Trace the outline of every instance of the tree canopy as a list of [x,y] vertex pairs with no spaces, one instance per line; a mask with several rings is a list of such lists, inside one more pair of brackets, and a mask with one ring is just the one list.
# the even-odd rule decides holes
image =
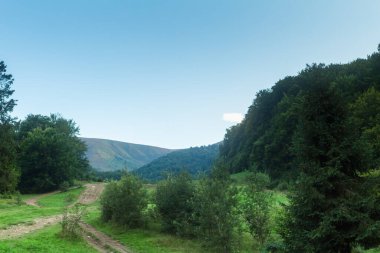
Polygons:
[[19,164],[21,171],[20,190],[24,192],[43,192],[58,189],[60,185],[65,182],[72,184],[74,179],[82,178],[88,171],[89,165],[85,155],[86,147],[84,143],[75,135],[80,131],[72,120],[67,120],[57,115],[46,116],[38,115],[30,115],[19,124],[18,137],[20,144]]
[[[271,89],[263,90],[258,92],[243,121],[227,130],[224,140],[220,148],[220,160],[224,161],[232,172],[239,172],[248,169],[252,169],[267,173],[275,180],[282,180],[288,178],[295,179],[299,172],[297,165],[297,159],[295,143],[297,128],[301,120],[300,116],[305,97],[315,82],[330,88],[334,88],[341,98],[348,118],[347,125],[357,126],[356,128],[352,127],[359,139],[354,141],[360,141],[363,146],[365,142],[372,151],[371,157],[372,168],[379,168],[378,155],[374,149],[378,148],[378,128],[376,127],[379,123],[378,102],[377,95],[380,90],[380,53],[376,52],[364,59],[359,59],[347,64],[334,64],[330,65],[316,64],[309,65],[296,76],[289,76],[277,82]],[[324,101],[318,101],[321,106]]]

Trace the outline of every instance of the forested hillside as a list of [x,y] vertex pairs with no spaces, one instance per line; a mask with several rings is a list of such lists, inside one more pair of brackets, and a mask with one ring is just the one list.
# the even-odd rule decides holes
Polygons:
[[172,151],[168,149],[144,145],[128,143],[117,141],[103,139],[89,138],[81,138],[87,145],[88,149],[86,154],[91,166],[98,171],[114,171],[127,169],[130,170],[134,170]]
[[213,163],[217,156],[219,152],[219,143],[213,145],[198,147],[194,147],[187,149],[175,151],[157,159],[146,165],[136,170],[135,173],[142,178],[151,181],[157,181],[164,178],[164,173],[171,173],[176,174],[182,171],[186,171],[190,174],[194,176],[200,173],[206,172],[206,173],[210,171]]
[[[251,169],[268,173],[272,179],[294,178],[298,173],[299,163],[296,153],[299,148],[299,141],[300,131],[305,127],[300,116],[308,93],[313,92],[317,96],[327,90],[336,94],[335,99],[342,103],[342,113],[348,116],[343,123],[353,135],[351,144],[364,159],[365,165],[372,169],[379,168],[380,162],[380,72],[380,53],[376,52],[364,59],[359,59],[347,64],[332,64],[327,66],[322,64],[315,64],[309,65],[296,76],[289,76],[279,81],[270,89],[259,91],[248,111],[243,122],[227,130],[220,152],[220,159],[224,161],[231,172],[236,172]],[[318,112],[326,102],[322,95],[312,109]],[[325,87],[317,90],[315,87]],[[321,146],[326,145],[320,142]]]

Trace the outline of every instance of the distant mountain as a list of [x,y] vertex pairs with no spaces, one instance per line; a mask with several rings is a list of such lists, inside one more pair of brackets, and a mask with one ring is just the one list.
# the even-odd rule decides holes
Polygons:
[[122,142],[118,141],[92,138],[81,138],[88,146],[87,156],[92,167],[98,171],[113,171],[120,170],[127,168],[129,171],[134,170],[156,159],[173,151],[173,150],[158,147],[136,144]]
[[134,171],[133,173],[146,180],[151,181],[157,181],[163,178],[165,173],[169,172],[174,174],[178,173],[182,171],[186,171],[195,176],[197,174],[210,171],[213,163],[219,153],[219,143],[213,145],[198,147],[194,147],[186,149],[175,151],[172,152],[155,160],[148,164]]

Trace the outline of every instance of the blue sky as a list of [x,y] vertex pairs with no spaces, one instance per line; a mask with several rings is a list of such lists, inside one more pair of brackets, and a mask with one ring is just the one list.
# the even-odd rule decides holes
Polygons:
[[376,50],[380,40],[380,0],[342,1],[334,0],[304,1],[204,0],[154,0],[116,1],[104,0],[26,1],[0,0],[0,57],[8,66],[8,71],[14,75],[14,96],[19,102],[12,115],[22,119],[28,114],[43,114],[58,113],[77,122],[82,136],[112,139],[171,148],[180,148],[210,144],[222,140],[226,129],[236,123],[223,120],[224,113],[238,113],[245,114],[258,90],[271,87],[278,80],[288,75],[295,75],[308,63],[345,63],[360,57],[364,58]]

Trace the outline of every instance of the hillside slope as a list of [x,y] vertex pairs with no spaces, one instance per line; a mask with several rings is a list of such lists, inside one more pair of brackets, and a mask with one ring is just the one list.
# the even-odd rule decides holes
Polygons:
[[110,171],[121,170],[126,168],[129,170],[134,170],[172,151],[173,150],[158,147],[136,144],[122,142],[118,141],[92,138],[80,138],[85,142],[88,147],[87,153],[86,154],[92,167],[98,171]]
[[[251,168],[270,174],[272,179],[295,178],[298,174],[299,162],[297,151],[299,147],[301,129],[305,128],[304,121],[301,117],[307,94],[322,95],[328,91],[335,94],[337,99],[342,105],[347,121],[346,125],[350,127],[354,139],[350,145],[358,148],[366,146],[364,155],[370,168],[379,168],[380,164],[379,154],[380,118],[380,46],[378,52],[374,53],[365,59],[359,59],[347,64],[333,64],[329,65],[317,64],[309,65],[296,76],[286,77],[278,82],[270,89],[259,91],[253,103],[241,123],[228,129],[220,149],[220,157],[233,174]],[[315,110],[320,110],[327,100],[319,100],[320,106],[315,106]]]
[[207,173],[211,168],[214,161],[217,157],[219,153],[219,143],[207,146],[193,147],[186,149],[175,151],[172,152],[155,160],[148,164],[134,171],[135,174],[146,180],[153,181],[157,181],[163,178],[165,173],[177,173],[182,171],[186,171],[195,176],[200,173],[206,172]]

